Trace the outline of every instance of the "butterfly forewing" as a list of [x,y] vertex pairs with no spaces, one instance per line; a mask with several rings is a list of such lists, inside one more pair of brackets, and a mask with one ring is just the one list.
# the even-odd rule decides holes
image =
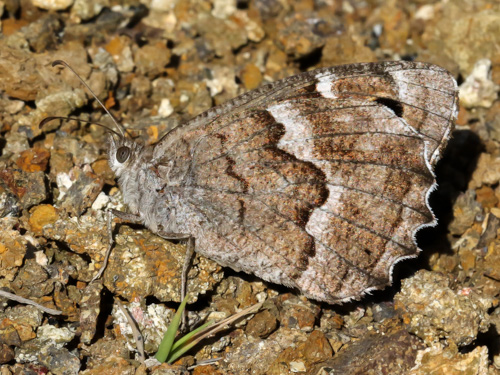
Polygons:
[[159,165],[169,165],[168,171],[161,175],[176,206],[175,227],[196,237],[196,251],[234,269],[249,272],[269,281],[296,287],[309,297],[334,303],[360,297],[365,291],[389,285],[395,261],[418,254],[413,234],[422,226],[435,223],[427,202],[427,195],[435,182],[432,170],[449,137],[457,110],[457,92],[455,80],[443,69],[423,63],[387,62],[343,66],[309,72],[271,84],[212,109],[171,132],[155,146],[153,161]]

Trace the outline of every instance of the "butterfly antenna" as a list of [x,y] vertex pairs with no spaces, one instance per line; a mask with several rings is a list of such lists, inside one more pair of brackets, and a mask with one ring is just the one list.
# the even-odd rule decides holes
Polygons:
[[84,120],[77,118],[72,117],[56,116],[51,116],[43,119],[39,124],[39,128],[41,128],[47,123],[53,120],[59,119],[68,120],[72,120],[85,123],[92,124],[103,127],[104,128],[108,131],[111,132],[120,138],[123,138],[120,134],[112,129],[108,126],[103,124],[91,121]]
[[[123,139],[125,136],[125,132],[121,125],[117,121],[115,118],[96,95],[89,86],[80,76],[69,64],[62,60],[55,60],[52,64],[53,68],[58,65],[62,65],[69,69],[80,81],[87,89],[104,110],[111,118],[114,123],[120,132]],[[81,120],[73,119],[75,120],[89,123],[91,122]],[[92,123],[97,125],[104,126],[103,124]],[[54,119],[59,117],[51,117]],[[119,133],[113,132],[117,135]]]

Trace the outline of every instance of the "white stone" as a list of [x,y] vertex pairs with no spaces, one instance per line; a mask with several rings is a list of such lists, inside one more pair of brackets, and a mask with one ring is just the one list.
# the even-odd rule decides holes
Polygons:
[[177,19],[175,15],[174,11],[167,11],[169,12],[161,11],[152,11],[148,16],[142,19],[142,23],[147,26],[161,29],[169,33],[174,32],[177,23]]
[[226,19],[230,16],[234,14],[237,8],[236,5],[236,0],[214,0],[213,3],[212,15],[217,18],[222,19]]
[[459,95],[461,104],[467,108],[480,107],[489,108],[497,98],[497,93],[500,87],[492,81],[491,74],[491,61],[487,59],[482,59],[477,61],[470,75],[466,79],[460,87]]
[[104,7],[109,6],[109,0],[91,0],[93,1],[85,0],[75,0],[74,4],[71,9],[70,16],[71,20],[79,24],[82,20],[86,21],[94,17],[100,13]]
[[127,73],[133,71],[135,65],[133,59],[132,52],[129,46],[127,46],[122,49],[120,55],[113,55],[113,58],[116,64],[119,71],[123,73]]
[[41,326],[37,330],[37,338],[44,340],[44,339],[49,340],[59,348],[63,346],[64,344],[69,342],[75,337],[75,333],[70,331],[67,327],[58,328],[54,326],[46,324]]
[[108,204],[110,202],[110,198],[103,192],[101,192],[94,201],[92,205],[92,209],[96,210],[100,210],[105,208]]
[[247,11],[238,11],[234,14],[242,23],[246,33],[249,40],[255,42],[260,42],[265,36],[265,32],[263,28],[256,22],[249,17]]
[[235,81],[234,71],[227,67],[214,67],[212,70],[212,79],[205,79],[205,81],[212,97],[223,92],[227,92],[229,96],[236,96],[238,91],[238,86]]
[[13,114],[19,113],[24,107],[25,105],[24,101],[18,100],[10,100],[6,102],[5,109],[8,113]]
[[174,111],[174,109],[169,99],[167,98],[163,98],[161,101],[158,111],[158,115],[162,117],[167,117],[171,115]]
[[59,191],[59,195],[57,199],[58,201],[62,200],[62,199],[73,184],[73,182],[69,174],[65,173],[58,173],[56,177],[56,183]]
[[47,266],[48,264],[48,258],[43,251],[37,251],[33,254],[35,254],[35,259],[36,263],[42,266]]
[[150,9],[154,11],[166,11],[173,10],[175,6],[178,2],[178,0],[152,0],[151,2]]
[[294,361],[290,362],[290,371],[294,373],[306,372],[306,368],[304,362],[300,361]]
[[415,14],[415,19],[419,19],[424,21],[428,21],[434,18],[435,13],[434,6],[430,4],[426,4],[419,8]]
[[33,5],[42,9],[49,10],[53,10],[55,11],[67,9],[69,7],[73,4],[73,0],[32,0]]

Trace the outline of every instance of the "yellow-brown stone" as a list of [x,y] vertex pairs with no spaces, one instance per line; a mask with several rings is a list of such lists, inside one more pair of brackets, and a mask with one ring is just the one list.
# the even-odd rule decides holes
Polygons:
[[247,90],[253,90],[257,88],[261,85],[262,81],[262,75],[259,69],[256,65],[252,64],[247,64],[241,72],[240,77],[243,84]]
[[31,214],[28,222],[32,231],[37,235],[41,235],[43,227],[49,224],[52,224],[56,222],[58,218],[58,214],[56,209],[52,205],[44,204],[45,205],[40,205],[33,208],[30,212]]
[[50,156],[50,152],[43,148],[38,147],[25,150],[26,151],[21,152],[20,157],[16,161],[16,165],[21,169],[26,172],[30,172],[45,171],[47,167]]

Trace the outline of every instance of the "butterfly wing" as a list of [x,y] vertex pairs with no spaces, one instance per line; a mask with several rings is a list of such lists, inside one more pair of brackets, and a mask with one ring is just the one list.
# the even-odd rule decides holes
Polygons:
[[333,303],[358,298],[369,290],[382,288],[391,282],[392,267],[398,260],[416,256],[418,250],[413,236],[418,229],[436,223],[427,202],[428,194],[435,186],[433,169],[450,135],[457,112],[457,89],[455,81],[444,69],[429,64],[412,62],[386,62],[340,66],[308,72],[262,87],[206,112],[171,132],[154,147],[154,162],[168,167],[162,175],[175,202],[176,229],[196,236],[196,250],[202,254],[232,268],[255,274],[263,279],[298,288],[308,297]]

